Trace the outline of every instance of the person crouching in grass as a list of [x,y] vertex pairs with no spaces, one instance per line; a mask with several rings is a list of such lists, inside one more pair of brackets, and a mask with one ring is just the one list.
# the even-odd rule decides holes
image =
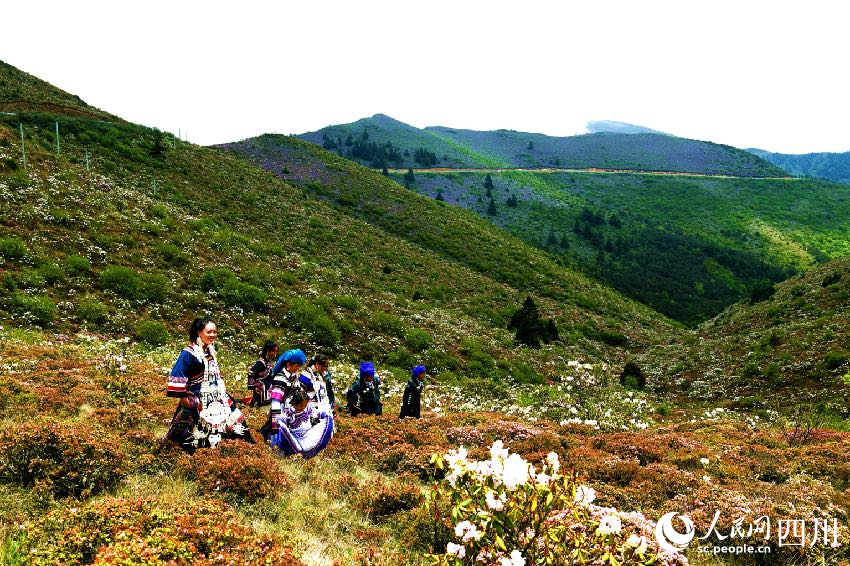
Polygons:
[[276,431],[269,438],[270,445],[279,450],[281,454],[286,456],[301,454],[305,460],[316,455],[328,445],[333,435],[334,423],[332,414],[318,411],[311,402],[307,391],[300,387],[296,387],[289,398],[282,414],[278,417]]

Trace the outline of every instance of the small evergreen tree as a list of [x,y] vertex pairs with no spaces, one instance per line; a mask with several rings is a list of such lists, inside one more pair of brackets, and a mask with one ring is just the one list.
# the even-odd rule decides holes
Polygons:
[[609,219],[609,225],[613,227],[618,229],[622,227],[622,223],[618,216],[617,215],[612,213],[612,214]]
[[409,170],[405,173],[404,178],[406,182],[406,183],[411,184],[415,182],[415,178],[412,167],[407,169]]
[[527,150],[531,151],[534,150],[534,145],[532,141],[529,141],[528,145]]
[[442,189],[438,189],[438,192],[436,196],[436,200],[445,202],[445,200],[443,194]]
[[547,242],[546,242],[548,246],[552,246],[557,245],[558,241],[553,229],[550,228],[547,238]]
[[488,197],[489,195],[489,191],[494,188],[494,185],[490,174],[488,173],[487,172],[484,182],[484,186],[488,191]]
[[389,176],[388,168],[385,165],[382,170],[382,174],[385,176]]
[[497,211],[495,203],[493,199],[491,198],[488,206],[487,213],[488,215],[493,216],[497,214]]
[[522,307],[511,317],[508,328],[516,331],[515,340],[532,348],[539,348],[541,341],[545,343],[560,339],[557,328],[552,318],[544,321],[540,317],[538,308],[532,297],[528,296],[523,303]]

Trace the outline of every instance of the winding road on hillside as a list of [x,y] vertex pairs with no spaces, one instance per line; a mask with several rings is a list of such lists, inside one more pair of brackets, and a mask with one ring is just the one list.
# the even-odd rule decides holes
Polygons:
[[[775,180],[795,180],[799,178],[789,176],[775,177],[737,176],[733,175],[668,171],[655,171],[624,169],[614,169],[592,168],[581,169],[573,168],[420,168],[412,170],[414,174],[439,174],[462,173],[491,173],[496,174],[514,172],[543,173],[541,174],[576,173],[619,174],[630,174],[676,176],[740,179]],[[404,168],[387,169],[389,173],[404,174],[409,170]]]

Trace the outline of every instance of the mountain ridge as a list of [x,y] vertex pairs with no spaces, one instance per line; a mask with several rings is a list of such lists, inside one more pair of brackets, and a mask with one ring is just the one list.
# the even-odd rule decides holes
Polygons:
[[620,133],[602,132],[563,137],[501,129],[487,132],[438,126],[419,129],[383,114],[378,114],[351,123],[332,126],[298,135],[303,139],[371,167],[445,167],[449,168],[486,167],[544,168],[548,167],[622,169],[719,174],[742,176],[787,176],[783,170],[753,154],[730,146],[654,133]]

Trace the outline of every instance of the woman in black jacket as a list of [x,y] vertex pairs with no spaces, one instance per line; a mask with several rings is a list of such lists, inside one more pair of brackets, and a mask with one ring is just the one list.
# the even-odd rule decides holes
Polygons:
[[412,375],[405,388],[403,396],[403,402],[401,407],[400,418],[409,417],[420,418],[421,414],[421,393],[425,385],[424,381],[426,377],[426,368],[421,365],[417,365],[412,370]]

